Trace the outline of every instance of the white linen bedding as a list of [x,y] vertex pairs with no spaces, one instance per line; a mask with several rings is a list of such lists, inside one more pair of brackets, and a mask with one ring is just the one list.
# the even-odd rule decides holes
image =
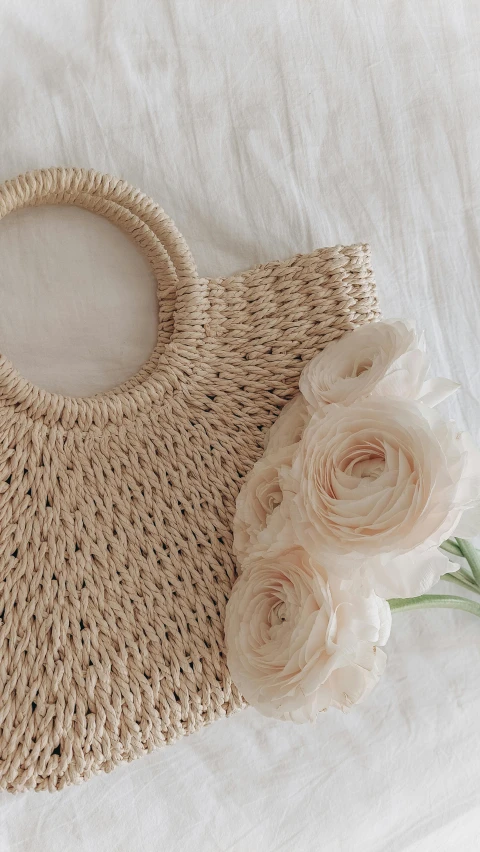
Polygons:
[[[340,242],[370,241],[384,316],[408,316],[424,327],[438,373],[461,381],[464,388],[449,410],[480,439],[479,305],[480,249],[480,10],[476,0],[324,0],[314,3],[291,0],[187,0],[43,1],[0,0],[0,180],[43,165],[81,165],[121,176],[154,197],[175,220],[188,241],[203,275],[225,275],[264,261]],[[369,699],[349,715],[330,713],[309,728],[268,721],[250,709],[115,772],[57,794],[0,794],[0,851],[9,852],[152,852],[168,850],[267,852],[294,850],[419,852],[478,849],[480,821],[480,622],[460,611],[419,612],[395,615],[386,675]],[[155,291],[143,260],[124,236],[104,221],[78,210],[42,208],[14,214],[0,224],[0,348],[26,377],[51,390],[80,396],[112,387],[135,372],[148,355],[155,339]]]

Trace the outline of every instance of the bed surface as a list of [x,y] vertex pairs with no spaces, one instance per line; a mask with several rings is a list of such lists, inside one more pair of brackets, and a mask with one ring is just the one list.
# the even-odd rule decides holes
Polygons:
[[[265,261],[338,243],[369,242],[384,316],[412,318],[425,329],[437,372],[461,382],[464,389],[450,404],[450,412],[480,440],[479,295],[480,125],[480,16],[476,0],[424,0],[307,3],[276,0],[169,2],[165,0],[23,4],[0,0],[2,39],[0,62],[0,180],[47,165],[77,165],[119,175],[148,193],[168,211],[186,237],[203,276],[227,275]],[[145,852],[171,850],[267,852],[315,850],[357,852],[421,852],[477,849],[480,818],[480,622],[462,612],[419,612],[395,615],[386,674],[368,701],[349,715],[330,713],[311,728],[268,721],[250,709],[130,765],[58,794],[0,794],[0,849],[4,852]],[[78,209],[41,208],[13,214],[0,224],[0,348],[25,376],[48,389],[79,396],[110,388],[132,375],[148,357],[155,340],[155,286],[142,258],[123,235],[106,222]]]

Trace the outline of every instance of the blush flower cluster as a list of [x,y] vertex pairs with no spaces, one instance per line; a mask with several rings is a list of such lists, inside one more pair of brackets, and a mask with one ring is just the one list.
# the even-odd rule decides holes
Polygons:
[[428,378],[429,363],[423,339],[407,321],[389,321],[366,325],[329,344],[303,369],[297,396],[286,405],[267,437],[265,453],[246,478],[238,498],[234,527],[234,547],[239,573],[228,604],[225,625],[228,664],[233,679],[247,701],[267,716],[299,722],[311,720],[331,706],[345,711],[363,699],[377,683],[386,665],[385,645],[392,625],[389,598],[409,598],[424,594],[452,565],[439,547],[450,535],[470,536],[480,529],[480,455],[469,436],[441,417],[435,407],[459,386],[444,378]]

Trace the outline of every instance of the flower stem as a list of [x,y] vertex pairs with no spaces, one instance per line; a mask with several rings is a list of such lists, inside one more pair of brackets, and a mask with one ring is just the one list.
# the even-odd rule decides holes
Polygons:
[[392,611],[402,611],[420,608],[451,608],[463,610],[471,613],[480,617],[480,604],[469,599],[458,596],[442,595],[422,595],[414,598],[398,599],[390,599],[388,602]]
[[480,588],[475,585],[472,577],[472,582],[464,573],[460,570],[454,573],[447,573],[441,576],[441,580],[458,584],[472,592],[480,595]]
[[440,545],[440,549],[441,549],[451,554],[458,556],[464,556],[460,548],[452,539],[448,539]]
[[457,538],[457,543],[462,555],[466,558],[471,569],[475,583],[480,587],[480,553],[467,539]]
[[[464,567],[460,567],[455,573],[447,573],[440,578],[442,579],[455,582],[475,592],[479,593],[480,589],[470,571]],[[459,546],[453,539],[449,539],[440,544],[440,549],[447,553],[452,554],[460,558],[466,558],[463,552]],[[480,556],[479,552],[474,547],[474,556]],[[452,560],[450,560],[454,564],[458,564]]]

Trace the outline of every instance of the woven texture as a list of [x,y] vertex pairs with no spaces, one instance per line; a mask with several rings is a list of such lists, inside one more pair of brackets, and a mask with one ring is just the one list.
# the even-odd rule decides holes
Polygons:
[[0,359],[0,787],[13,791],[58,789],[135,758],[240,708],[244,704],[226,669],[223,634],[225,606],[236,575],[232,551],[232,518],[241,481],[263,451],[264,433],[297,388],[301,366],[329,341],[379,315],[367,245],[330,248],[265,265],[227,279],[200,279],[186,244],[163,209],[121,180],[77,169],[53,169],[30,173],[0,187],[0,218],[20,207],[43,204],[75,204],[102,215],[130,234],[150,261],[158,283],[158,341],[149,361],[137,375],[114,390],[86,399],[49,394],[22,378],[4,356]]

